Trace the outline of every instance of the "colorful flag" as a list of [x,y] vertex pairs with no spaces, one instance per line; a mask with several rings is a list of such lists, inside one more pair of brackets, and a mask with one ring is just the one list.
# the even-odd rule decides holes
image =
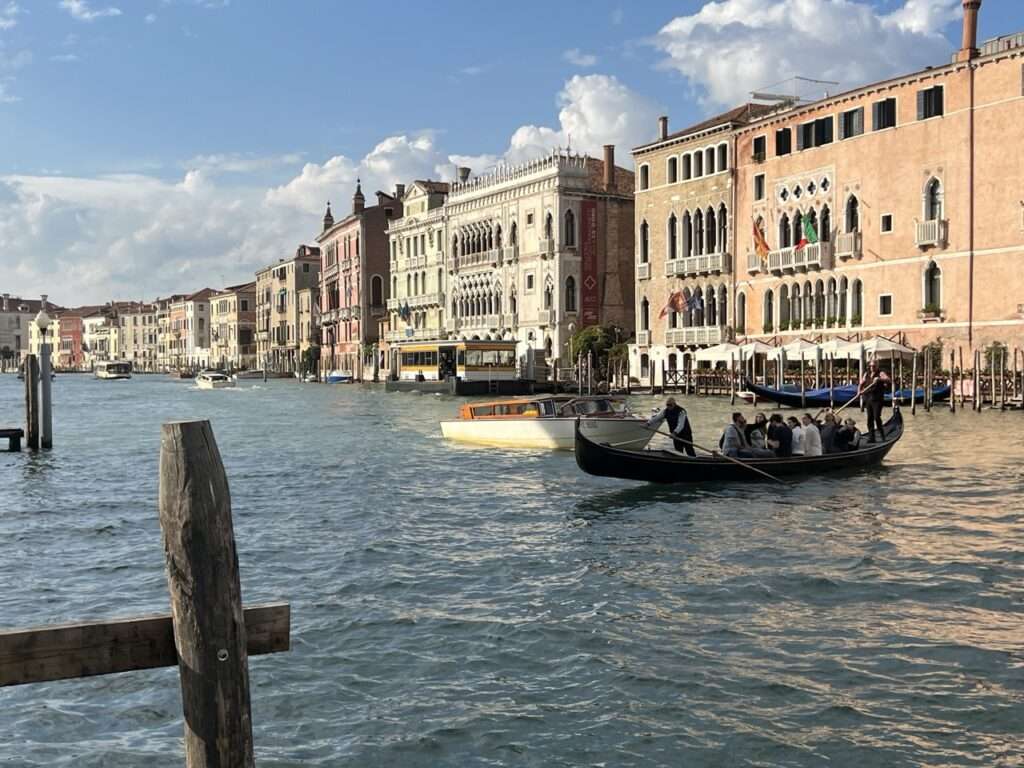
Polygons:
[[692,294],[687,303],[687,308],[693,311],[702,311],[704,307],[704,303],[702,295],[700,291],[698,291]]
[[763,264],[767,261],[770,249],[763,232],[755,220],[753,225],[753,229],[755,248],[757,255]]
[[681,291],[676,291],[671,294],[665,306],[660,313],[659,318],[665,317],[671,311],[680,312],[684,310],[686,305],[686,301]]
[[809,244],[814,244],[818,242],[818,236],[815,229],[814,224],[810,217],[802,217],[802,233],[801,238],[795,247],[796,252],[802,249]]

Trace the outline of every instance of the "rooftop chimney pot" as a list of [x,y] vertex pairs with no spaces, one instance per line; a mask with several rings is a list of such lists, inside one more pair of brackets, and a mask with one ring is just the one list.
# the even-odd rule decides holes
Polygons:
[[605,191],[610,191],[614,188],[615,174],[614,144],[607,144],[603,146],[604,152],[603,186]]
[[663,140],[667,138],[668,134],[668,116],[661,116],[658,118],[659,140]]
[[978,56],[977,37],[978,14],[983,0],[962,0],[963,14],[962,46],[956,57],[958,61],[968,61]]

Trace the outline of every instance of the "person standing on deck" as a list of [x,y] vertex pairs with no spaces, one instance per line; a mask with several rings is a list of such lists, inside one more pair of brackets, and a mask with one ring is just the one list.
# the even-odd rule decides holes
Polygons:
[[884,395],[891,387],[891,379],[885,372],[881,370],[876,360],[872,360],[860,384],[860,394],[864,396],[868,427],[868,443],[875,443],[874,430],[877,425],[879,436],[879,441],[884,441],[884,432],[881,413],[884,403]]
[[673,436],[674,447],[678,451],[692,457],[697,456],[692,444],[693,436],[691,427],[686,410],[677,404],[674,398],[669,397],[663,410],[654,416],[647,422],[647,426],[652,429],[657,429],[662,422],[667,422],[669,429]]

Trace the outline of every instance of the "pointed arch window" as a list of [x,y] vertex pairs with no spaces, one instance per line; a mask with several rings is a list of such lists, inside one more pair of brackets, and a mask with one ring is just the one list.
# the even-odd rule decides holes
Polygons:
[[645,219],[641,224],[640,231],[640,263],[645,264],[649,262],[649,226]]
[[371,280],[371,303],[374,307],[384,305],[383,294],[383,278],[379,275],[374,275]]
[[714,209],[710,207],[707,210],[705,228],[706,244],[705,253],[717,253],[717,248],[716,240],[717,234],[716,215]]
[[667,162],[667,181],[669,184],[678,182],[678,159],[675,157],[670,157]]
[[545,287],[543,299],[544,303],[544,309],[549,311],[552,307],[553,303],[553,289],[550,283],[546,283]]
[[681,252],[684,257],[689,257],[693,255],[693,226],[690,212],[686,211],[683,216],[681,228],[682,244]]
[[942,303],[942,277],[941,270],[936,263],[933,261],[928,264],[924,274],[924,310],[936,312],[941,309]]
[[517,234],[517,223],[513,221],[510,229],[509,244],[514,247],[518,245]]
[[565,245],[569,247],[575,246],[576,242],[576,235],[575,216],[572,210],[570,209],[566,211],[564,218],[564,225],[565,229],[564,236]]
[[496,248],[502,248],[502,228],[500,224],[495,226],[494,237],[494,244]]
[[552,213],[548,212],[545,217],[544,231],[546,239],[553,239],[553,218]]
[[791,247],[792,243],[791,238],[790,220],[788,214],[784,214],[780,217],[779,224],[779,244],[780,248],[786,248]]
[[576,282],[573,276],[567,276],[565,283],[565,304],[566,312],[577,312]]
[[666,235],[668,248],[667,255],[667,259],[671,261],[678,259],[678,228],[676,214],[671,213],[667,223],[667,230]]
[[702,210],[698,210],[694,215],[693,229],[694,255],[702,255],[704,252],[703,248],[704,240],[704,218]]
[[795,211],[792,222],[792,236],[791,241],[794,246],[799,243],[803,236],[803,214],[799,211]]
[[717,239],[719,252],[726,252],[728,249],[728,218],[727,209],[724,203],[719,206],[717,222],[718,228],[718,235]]
[[765,292],[763,311],[763,330],[767,333],[773,331],[775,327],[774,316],[774,292],[770,289]]
[[933,221],[943,219],[943,192],[941,182],[936,178],[931,178],[927,184],[925,189],[924,210],[924,218],[928,221]]
[[791,301],[789,293],[789,288],[786,284],[779,287],[779,318],[781,330],[786,330],[790,327],[791,311]]
[[648,299],[644,297],[641,302],[640,311],[640,330],[645,331],[649,330],[650,326],[650,308]]
[[831,215],[829,206],[827,204],[822,207],[821,213],[820,230],[818,233],[820,241],[826,242],[830,241],[831,235]]
[[863,320],[863,284],[859,279],[855,279],[852,284],[851,293],[851,325],[858,326],[862,324]]
[[746,312],[746,298],[744,293],[740,293],[736,299],[735,328],[736,332],[740,334],[745,334]]
[[845,217],[845,233],[851,233],[858,232],[860,228],[859,213],[859,202],[856,196],[850,195],[846,202]]

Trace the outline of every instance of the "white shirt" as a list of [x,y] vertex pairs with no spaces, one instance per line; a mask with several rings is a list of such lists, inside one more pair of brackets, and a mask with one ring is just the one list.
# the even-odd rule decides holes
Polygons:
[[799,425],[792,428],[792,453],[795,455],[804,455],[803,436],[803,428]]
[[819,428],[813,423],[808,425],[804,425],[801,431],[802,435],[803,450],[805,456],[822,456],[823,450]]

